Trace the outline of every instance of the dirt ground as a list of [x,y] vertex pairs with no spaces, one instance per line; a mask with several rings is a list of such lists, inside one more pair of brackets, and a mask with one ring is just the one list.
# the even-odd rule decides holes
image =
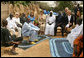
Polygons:
[[[1,57],[52,57],[50,52],[49,43],[49,39],[47,39],[43,41],[32,47],[25,50],[24,50],[20,48],[16,48],[16,52],[19,54],[16,55],[9,55],[6,53],[1,52]],[[63,38],[60,36],[53,36],[53,38]],[[1,51],[5,49],[3,48],[5,47],[1,48]],[[66,36],[65,35],[65,37],[66,37]]]
[[34,46],[30,48],[25,50],[18,48],[16,48],[16,53],[17,51],[18,55],[14,55],[2,54],[1,57],[51,57],[49,45],[49,40],[47,40],[49,39],[45,40]]

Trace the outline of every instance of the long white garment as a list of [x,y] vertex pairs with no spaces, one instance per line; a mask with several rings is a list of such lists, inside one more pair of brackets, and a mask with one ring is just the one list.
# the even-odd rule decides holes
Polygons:
[[66,39],[68,39],[70,44],[71,44],[71,47],[73,47],[73,43],[76,38],[80,35],[83,34],[83,25],[82,23],[79,27],[78,24],[73,30],[72,28],[70,35],[69,33]]
[[12,34],[15,34],[15,27],[17,27],[17,26],[12,19],[11,20],[9,16],[7,19],[6,19],[8,23],[7,28]]
[[22,27],[22,36],[30,36],[30,40],[29,38],[30,41],[35,41],[35,39],[38,39],[38,35],[37,31],[41,30],[36,26],[31,23],[27,24],[29,23],[25,22]]
[[13,20],[14,22],[19,24],[22,25],[20,22],[20,18],[13,17]]
[[[46,22],[46,24],[45,35],[51,34],[49,35],[54,35],[54,31],[55,21],[55,16],[53,14],[52,17],[48,16],[47,15]],[[47,22],[52,23],[53,22],[52,26],[51,24],[50,26]]]
[[6,19],[8,23],[7,28],[10,29],[14,29],[16,26],[17,28],[17,26],[12,19],[11,20],[9,16],[7,19]]
[[18,30],[18,34],[17,37],[21,37],[21,29],[22,28],[18,27],[17,26],[14,19],[12,18],[11,20],[10,17],[9,17],[6,19],[8,23],[7,28],[10,32],[13,32],[11,33],[15,35],[15,28],[19,29]]
[[22,35],[25,36],[30,36],[29,33],[30,35],[31,31],[39,31],[40,29],[36,26],[31,23],[27,24],[29,23],[25,22],[22,27]]

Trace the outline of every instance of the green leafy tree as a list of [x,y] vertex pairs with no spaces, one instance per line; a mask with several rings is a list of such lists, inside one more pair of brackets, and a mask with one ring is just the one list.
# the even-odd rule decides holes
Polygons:
[[60,11],[58,10],[62,11],[66,8],[64,7],[67,7],[71,10],[75,9],[74,8],[74,3],[73,5],[72,1],[58,1],[55,3],[58,3],[58,6],[53,9],[56,11]]

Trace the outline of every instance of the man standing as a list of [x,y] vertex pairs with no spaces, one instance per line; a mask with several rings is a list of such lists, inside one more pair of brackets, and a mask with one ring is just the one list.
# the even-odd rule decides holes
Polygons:
[[45,35],[49,35],[47,34],[51,35],[54,35],[54,31],[55,21],[55,16],[54,16],[52,11],[51,10],[49,16],[47,16],[46,23]]

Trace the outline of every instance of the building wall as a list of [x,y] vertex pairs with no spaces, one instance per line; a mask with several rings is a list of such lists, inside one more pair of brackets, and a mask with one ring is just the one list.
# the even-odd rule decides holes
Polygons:
[[2,4],[1,2],[1,20],[4,19],[6,19],[9,15],[9,6],[8,8],[9,4]]

